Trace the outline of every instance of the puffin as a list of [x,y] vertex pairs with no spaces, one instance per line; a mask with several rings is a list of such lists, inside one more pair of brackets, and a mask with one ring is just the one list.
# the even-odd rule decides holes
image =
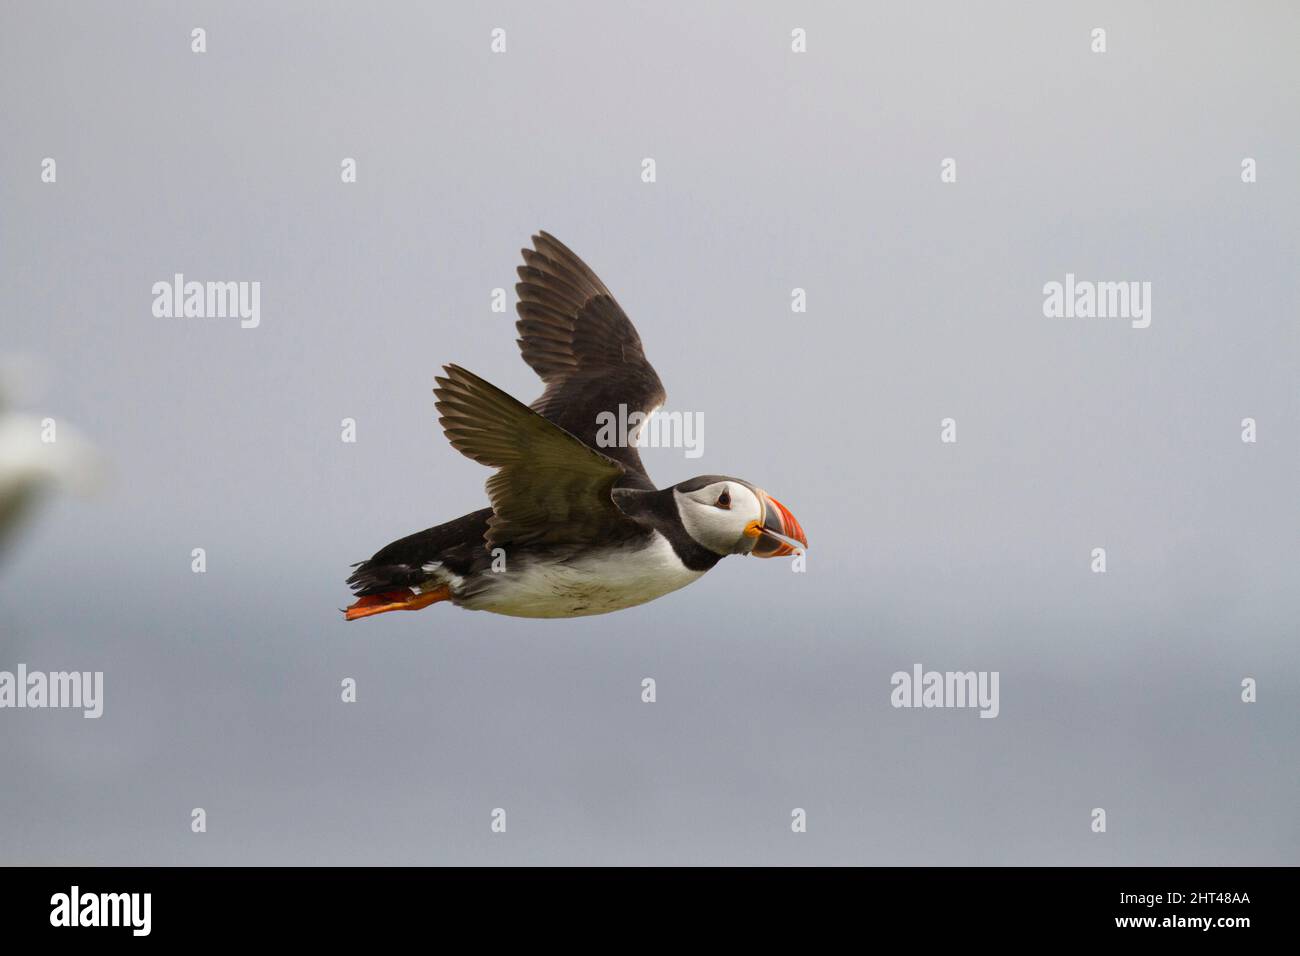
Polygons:
[[55,420],[10,409],[7,403],[11,395],[18,397],[35,373],[26,363],[16,360],[0,362],[0,558],[5,557],[18,531],[50,491],[62,488],[82,497],[90,497],[102,487],[108,475],[108,464],[94,445],[70,426],[60,421],[54,434]]
[[[693,583],[730,554],[775,558],[800,553],[808,544],[803,528],[785,506],[753,482],[720,475],[701,475],[660,490],[647,475],[636,446],[644,422],[663,405],[667,394],[631,321],[598,276],[562,242],[544,231],[534,235],[518,269],[516,326],[522,357],[545,384],[541,396],[529,406],[457,364],[446,365],[433,390],[439,423],[451,446],[469,458],[496,471],[485,482],[490,506],[392,542],[354,568],[347,581],[356,600],[343,611],[347,621],[447,602],[463,608],[525,618],[566,618],[608,613],[640,605]],[[607,421],[620,406],[640,414],[618,415],[626,430],[611,439]]]

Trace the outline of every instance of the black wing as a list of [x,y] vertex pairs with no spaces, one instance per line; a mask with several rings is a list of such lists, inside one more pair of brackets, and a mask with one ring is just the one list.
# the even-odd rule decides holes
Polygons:
[[581,259],[554,237],[542,232],[532,238],[534,249],[521,249],[525,264],[518,268],[518,328],[522,356],[547,385],[543,393],[530,408],[625,467],[629,478],[624,485],[653,488],[634,444],[635,426],[620,446],[598,441],[603,416],[610,415],[619,428],[635,411],[644,416],[662,405],[666,396],[661,381],[644,354],[639,334],[604,284]]
[[616,482],[625,475],[624,467],[484,380],[455,365],[447,365],[435,391],[439,420],[452,446],[475,461],[499,469],[486,483],[493,513],[488,520],[485,539],[489,548],[511,544],[578,544],[613,540],[641,533],[640,527],[616,507],[610,493]]

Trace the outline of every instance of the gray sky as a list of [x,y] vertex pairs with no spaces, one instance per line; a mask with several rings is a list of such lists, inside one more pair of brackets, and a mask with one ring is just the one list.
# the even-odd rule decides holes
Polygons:
[[[54,500],[0,571],[0,668],[103,670],[105,714],[0,710],[0,863],[386,863],[1293,864],[1300,862],[1297,440],[1300,10],[1286,3],[1025,4],[189,4],[92,5],[16,2],[0,10],[0,308],[4,351],[40,357],[49,385],[29,412],[78,426],[114,461],[115,480],[96,501]],[[513,284],[519,249],[539,227],[558,235],[597,271],[636,323],[675,408],[705,416],[704,457],[659,448],[644,455],[660,484],[718,472],[760,483],[796,513],[812,543],[804,575],[780,561],[730,560],[684,591],[616,615],[560,622],[507,619],[443,606],[343,625],[347,568],[392,539],[483,506],[486,471],[450,449],[433,419],[433,374],[453,360],[529,402],[541,385],[517,356],[512,318],[489,310],[491,289]],[[890,707],[890,674],[913,667],[1000,672],[1000,715]],[[192,279],[261,282],[261,321],[154,318],[151,285],[178,272]],[[1152,321],[1043,317],[1043,284],[1079,278],[1152,283]],[[207,810],[208,833],[190,833],[191,808]],[[507,53],[490,53],[491,28],[507,29]],[[508,810],[508,833],[489,832],[494,807]],[[358,182],[340,183],[342,158],[358,160]],[[1092,548],[1107,548],[1107,573],[1089,571]],[[1107,833],[1090,832],[1091,808],[1107,809]],[[793,807],[807,809],[808,833],[790,832]],[[807,289],[808,313],[791,313],[792,288]],[[1258,680],[1258,702],[1240,702],[1242,678]],[[1089,51],[1093,27],[1107,29],[1107,53]],[[641,703],[641,678],[657,680],[658,702]],[[807,29],[807,53],[790,52],[792,28]],[[939,182],[944,157],[957,159],[957,183]],[[357,420],[357,443],[339,441],[342,418]],[[207,29],[207,53],[190,52],[193,27]],[[57,159],[57,183],[41,183],[42,158]],[[1242,418],[1257,419],[1258,442],[1240,441]],[[957,420],[958,442],[939,442],[944,417]],[[194,547],[207,549],[207,573],[190,573]],[[1257,160],[1258,182],[1241,183],[1242,158]],[[358,683],[356,704],[339,701],[344,676]],[[642,158],[656,159],[657,182],[640,181]]]

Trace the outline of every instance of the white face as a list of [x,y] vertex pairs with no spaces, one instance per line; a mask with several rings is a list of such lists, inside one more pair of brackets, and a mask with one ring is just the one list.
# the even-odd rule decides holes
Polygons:
[[689,492],[673,489],[678,511],[686,530],[695,541],[716,553],[725,555],[747,553],[755,546],[757,538],[744,532],[752,522],[764,520],[763,506],[753,491],[739,482],[723,480]]

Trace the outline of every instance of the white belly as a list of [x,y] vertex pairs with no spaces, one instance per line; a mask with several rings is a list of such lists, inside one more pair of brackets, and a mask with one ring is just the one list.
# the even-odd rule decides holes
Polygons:
[[516,569],[508,566],[487,587],[457,603],[467,608],[520,617],[549,618],[595,615],[639,605],[681,588],[698,579],[705,572],[686,569],[665,538],[655,531],[651,544],[639,550],[624,550],[592,557],[583,556],[562,564],[529,563]]

